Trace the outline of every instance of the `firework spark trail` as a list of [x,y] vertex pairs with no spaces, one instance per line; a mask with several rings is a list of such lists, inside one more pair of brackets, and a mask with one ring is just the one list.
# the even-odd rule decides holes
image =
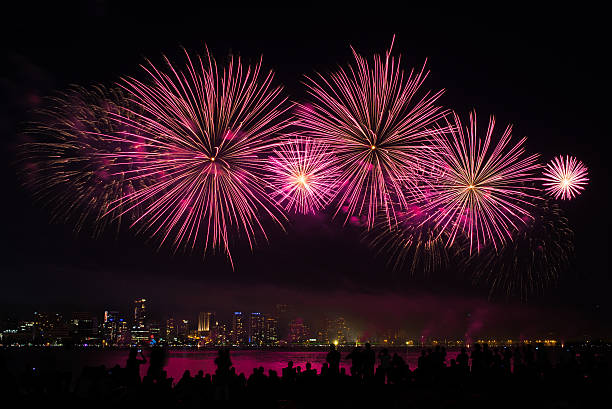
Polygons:
[[585,165],[574,157],[568,155],[564,158],[563,156],[554,157],[552,161],[547,164],[543,173],[545,190],[556,199],[569,200],[579,195],[588,183],[588,172]]
[[410,205],[406,211],[399,211],[397,215],[397,222],[390,227],[385,218],[380,218],[371,229],[365,232],[364,239],[370,247],[374,249],[380,255],[387,259],[387,265],[398,271],[408,268],[409,272],[414,275],[419,269],[425,274],[432,273],[446,266],[451,256],[443,238],[438,232],[430,216],[419,205]]
[[150,82],[145,83],[133,78],[125,78],[122,85],[143,112],[136,123],[128,117],[117,115],[115,121],[136,126],[137,132],[107,137],[118,142],[137,140],[144,149],[118,153],[121,157],[131,158],[145,176],[156,175],[158,180],[146,188],[137,190],[124,198],[130,205],[121,207],[123,212],[129,212],[135,206],[147,203],[144,213],[134,222],[152,235],[160,238],[160,245],[171,239],[175,250],[182,246],[194,248],[203,238],[204,250],[221,248],[234,266],[230,251],[231,241],[244,235],[252,250],[258,233],[267,239],[262,220],[267,218],[282,226],[284,219],[281,209],[266,195],[264,175],[265,158],[273,147],[279,143],[279,133],[291,122],[284,116],[289,106],[281,95],[282,87],[272,87],[273,72],[261,73],[261,61],[256,65],[245,67],[239,59],[230,58],[227,67],[220,70],[212,56],[191,58],[186,51],[187,60],[186,71],[177,70],[166,57],[168,72],[163,72],[150,63],[145,68]]
[[[112,142],[100,136],[102,133],[111,135],[132,130],[130,126],[113,122],[111,117],[116,114],[123,115],[137,124],[136,114],[138,107],[129,108],[129,103],[120,89],[107,89],[101,85],[88,88],[74,86],[67,91],[48,100],[45,108],[37,112],[38,120],[27,133],[30,140],[19,147],[26,183],[33,190],[35,199],[52,207],[53,218],[74,224],[75,231],[91,230],[93,236],[99,236],[114,219],[118,232],[123,218],[119,211],[111,209],[110,203],[122,201],[125,195],[152,182],[148,177],[128,178],[125,174],[132,173],[139,174],[130,161],[123,159],[112,159],[102,156],[132,149],[131,144]],[[135,207],[129,217],[137,216],[142,209]],[[109,213],[112,217],[102,217]]]
[[327,76],[319,74],[319,81],[307,77],[306,84],[309,93],[314,99],[315,103],[299,105],[297,112],[298,118],[307,135],[325,142],[335,152],[337,165],[341,170],[340,179],[343,183],[337,191],[334,198],[337,207],[335,215],[342,209],[346,211],[345,223],[353,217],[363,217],[368,228],[372,227],[378,214],[382,213],[390,224],[395,217],[397,210],[408,205],[414,181],[406,180],[406,175],[411,175],[410,168],[418,163],[423,141],[428,139],[427,127],[443,116],[445,112],[435,104],[444,91],[427,92],[417,100],[416,95],[428,74],[424,66],[419,72],[411,71],[407,76],[400,66],[400,58],[391,57],[392,44],[385,56],[374,55],[373,66],[353,49],[356,65],[338,71]]
[[567,220],[558,206],[548,200],[536,200],[532,212],[533,217],[525,220],[526,224],[516,231],[511,242],[507,243],[496,250],[492,249],[471,256],[466,264],[466,268],[472,273],[474,283],[488,285],[490,297],[501,292],[509,296],[516,295],[525,300],[530,294],[539,293],[556,282],[562,272],[569,264],[573,251],[573,233],[569,226]]
[[435,211],[435,221],[437,227],[448,234],[448,244],[451,245],[459,233],[465,234],[469,240],[469,251],[471,255],[475,244],[478,252],[484,245],[491,243],[495,248],[510,238],[519,225],[524,223],[523,217],[530,217],[529,209],[533,206],[529,199],[537,197],[538,189],[526,185],[536,179],[533,172],[539,168],[537,161],[538,155],[525,156],[523,147],[526,137],[511,145],[511,126],[507,127],[496,144],[492,139],[495,122],[494,117],[490,118],[484,142],[477,134],[475,113],[471,113],[469,127],[463,127],[458,116],[454,113],[454,124],[448,123],[446,130],[434,133],[435,148],[430,150],[429,156],[431,165],[430,182],[431,189],[428,193],[426,210],[430,212]]
[[333,192],[337,186],[339,170],[334,164],[334,158],[333,154],[326,144],[316,140],[299,136],[289,139],[278,147],[270,158],[266,168],[268,172],[270,184],[272,188],[271,197],[288,212],[294,211],[304,214],[314,214],[326,206],[333,196]]

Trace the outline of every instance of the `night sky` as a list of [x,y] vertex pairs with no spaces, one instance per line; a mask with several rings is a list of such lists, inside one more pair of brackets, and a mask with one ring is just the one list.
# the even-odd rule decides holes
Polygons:
[[[358,327],[367,331],[386,326],[402,326],[415,334],[452,335],[474,332],[509,335],[554,333],[569,337],[612,336],[610,296],[608,172],[604,156],[608,153],[609,69],[604,60],[609,49],[598,11],[511,9],[382,10],[359,13],[306,8],[288,10],[236,9],[196,9],[171,3],[176,9],[151,10],[92,0],[77,9],[42,9],[25,3],[1,28],[0,99],[2,211],[0,313],[27,314],[36,309],[71,311],[115,309],[127,312],[132,298],[149,297],[153,312],[162,318],[169,312],[178,317],[213,308],[222,315],[238,309],[265,310],[280,302],[293,304],[313,319],[326,312],[342,312]],[[447,89],[441,103],[463,116],[475,107],[481,121],[495,113],[499,127],[514,123],[514,138],[527,136],[527,150],[541,153],[544,162],[559,154],[574,154],[589,167],[589,186],[576,200],[560,203],[575,233],[576,256],[556,287],[525,301],[500,297],[488,301],[486,288],[475,288],[456,271],[448,271],[418,280],[392,271],[360,241],[360,231],[324,214],[314,217],[294,217],[286,233],[272,228],[268,243],[260,243],[253,253],[241,247],[234,252],[237,269],[233,272],[224,257],[178,254],[125,231],[93,239],[84,234],[75,235],[69,225],[51,224],[48,212],[32,200],[18,180],[15,150],[29,113],[45,97],[72,84],[111,84],[125,74],[143,77],[139,64],[146,58],[160,64],[162,52],[175,61],[181,61],[181,46],[193,52],[204,52],[205,43],[220,61],[230,52],[254,63],[263,54],[264,67],[276,70],[276,83],[282,83],[292,100],[307,97],[301,82],[305,73],[326,72],[352,61],[350,46],[365,55],[385,52],[396,34],[394,53],[401,53],[404,67],[421,66],[426,58],[431,73],[424,86],[428,89]]]

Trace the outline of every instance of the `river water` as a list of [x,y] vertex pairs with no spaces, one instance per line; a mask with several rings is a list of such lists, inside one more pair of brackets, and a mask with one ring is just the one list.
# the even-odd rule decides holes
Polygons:
[[[65,371],[72,371],[73,379],[80,374],[84,366],[95,366],[104,365],[108,368],[118,364],[124,368],[128,355],[129,349],[101,349],[93,347],[69,350],[62,348],[15,348],[5,349],[2,353],[10,371],[16,373],[29,369],[44,366],[50,366]],[[319,373],[328,352],[324,350],[309,350],[305,351],[285,350],[232,350],[230,356],[237,373],[244,373],[247,377],[252,372],[253,368],[263,366],[267,374],[269,369],[277,371],[280,376],[282,368],[287,366],[289,360],[293,361],[294,367],[301,366],[303,370],[307,362],[311,363],[313,368]],[[189,370],[192,376],[202,369],[206,373],[214,373],[216,368],[214,361],[217,354],[216,350],[169,350],[167,364],[165,368],[169,377],[174,378],[175,383],[180,378],[185,370]],[[408,363],[411,369],[415,369],[420,353],[420,348],[400,348],[390,350],[391,356],[395,351]],[[350,360],[344,359],[350,353],[350,349],[340,349],[342,358],[341,365],[349,374]],[[446,355],[447,363],[458,354],[459,350],[449,350]],[[146,373],[149,364],[141,365],[141,376]],[[148,361],[149,351],[145,350],[144,354]],[[375,348],[377,354],[380,348]]]

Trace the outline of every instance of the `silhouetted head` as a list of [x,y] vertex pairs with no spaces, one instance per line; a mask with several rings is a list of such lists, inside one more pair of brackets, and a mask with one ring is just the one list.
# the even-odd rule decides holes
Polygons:
[[189,378],[190,376],[190,372],[189,370],[185,370],[183,374],[183,378]]
[[312,366],[310,362],[307,362],[306,365],[306,369],[309,370],[310,370]]
[[293,363],[290,359],[290,361],[288,361],[288,366],[287,364],[288,368],[292,368],[293,367]]
[[365,346],[365,347],[368,351],[371,347],[371,344],[370,343],[366,343]]
[[137,348],[131,347],[129,353],[129,358],[131,359],[135,359],[138,353]]

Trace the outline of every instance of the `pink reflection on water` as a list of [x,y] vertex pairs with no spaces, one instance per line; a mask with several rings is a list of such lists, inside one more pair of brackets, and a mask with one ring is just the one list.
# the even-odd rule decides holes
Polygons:
[[[320,373],[328,351],[276,351],[246,350],[244,351],[231,351],[231,359],[237,374],[243,373],[248,377],[256,367],[263,366],[267,375],[269,370],[275,370],[279,376],[289,360],[293,361],[293,367],[299,366],[304,370],[307,362],[311,362],[313,369]],[[185,370],[189,370],[193,377],[199,370],[203,370],[204,374],[208,373],[213,374],[216,368],[214,361],[217,351],[170,351],[165,369],[169,377],[173,378],[176,383]],[[411,349],[390,350],[391,356],[396,351],[409,365],[411,370],[415,369],[421,352],[421,348],[409,348]],[[341,367],[346,369],[347,374],[350,374],[351,361],[344,358],[349,354],[351,350],[341,350]],[[450,360],[455,359],[460,350],[447,350],[446,363],[450,366]],[[141,376],[145,375],[149,365],[142,365],[141,370]],[[377,355],[381,348],[374,348]],[[377,367],[379,362],[377,357]]]

